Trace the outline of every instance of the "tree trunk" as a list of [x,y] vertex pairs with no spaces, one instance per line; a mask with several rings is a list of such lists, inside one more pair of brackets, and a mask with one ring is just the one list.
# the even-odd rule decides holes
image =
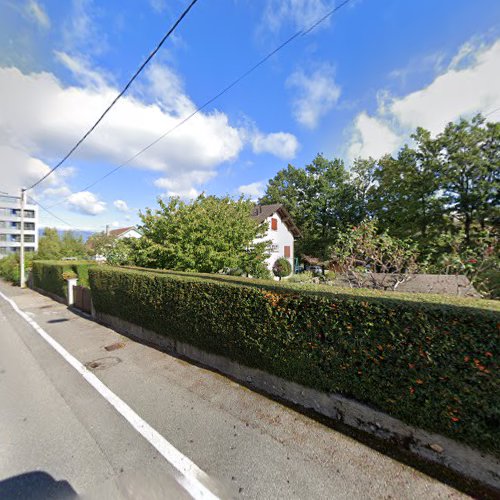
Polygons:
[[471,230],[472,218],[471,214],[468,212],[466,212],[465,215],[464,232],[465,230],[465,240],[467,247],[470,243],[470,234]]

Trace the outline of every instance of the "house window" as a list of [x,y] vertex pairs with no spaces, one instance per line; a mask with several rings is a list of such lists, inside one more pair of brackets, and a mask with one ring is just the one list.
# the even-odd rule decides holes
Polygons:
[[291,256],[291,247],[289,246],[284,246],[284,257],[286,258],[290,258]]
[[275,218],[271,218],[271,229],[276,231],[278,228],[278,220]]

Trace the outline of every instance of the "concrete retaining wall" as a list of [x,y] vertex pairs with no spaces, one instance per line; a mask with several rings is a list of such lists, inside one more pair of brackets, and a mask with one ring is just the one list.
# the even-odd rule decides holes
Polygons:
[[113,316],[93,311],[96,320],[124,334],[129,335],[189,358],[265,392],[306,408],[312,409],[320,414],[404,448],[421,458],[446,467],[463,476],[468,477],[500,491],[500,460],[445,437],[410,426],[384,413],[337,394],[327,394],[280,378],[257,369],[244,366],[220,355],[212,354],[182,342],[164,336]]

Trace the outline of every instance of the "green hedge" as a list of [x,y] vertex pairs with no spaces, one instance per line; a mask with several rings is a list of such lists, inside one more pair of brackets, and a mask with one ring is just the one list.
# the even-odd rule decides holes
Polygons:
[[33,285],[38,288],[55,295],[63,299],[67,299],[67,285],[66,281],[63,277],[63,273],[68,272],[72,272],[76,274],[78,278],[78,284],[84,286],[89,286],[89,275],[88,271],[89,267],[96,263],[85,261],[34,261],[32,267],[33,281]]
[[112,315],[256,368],[322,391],[341,393],[384,411],[412,425],[445,435],[500,456],[500,390],[498,377],[495,372],[498,362],[498,328],[500,313],[492,301],[453,300],[449,303],[436,303],[437,297],[418,300],[418,296],[387,293],[362,293],[358,291],[326,292],[321,288],[304,291],[300,288],[212,276],[193,277],[182,273],[119,269],[104,266],[91,268],[89,274],[93,304],[97,311]]

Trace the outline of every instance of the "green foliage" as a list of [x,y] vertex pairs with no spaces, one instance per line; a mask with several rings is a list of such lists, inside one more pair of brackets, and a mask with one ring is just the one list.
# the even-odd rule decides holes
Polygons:
[[[379,231],[399,240],[411,241],[417,245],[420,266],[427,265],[437,273],[445,272],[447,257],[455,259],[454,251],[449,244],[443,244],[443,235],[450,235],[450,241],[463,234],[460,255],[481,253],[483,233],[497,231],[500,218],[500,123],[486,123],[483,117],[479,115],[471,119],[448,124],[443,132],[434,137],[426,129],[418,128],[412,136],[412,146],[405,145],[395,156],[387,155],[379,159],[356,159],[347,173],[340,159],[328,160],[318,155],[311,165],[299,169],[290,165],[269,181],[265,194],[261,201],[267,203],[283,203],[288,209],[303,233],[303,238],[297,242],[297,255],[312,255],[323,260],[329,257],[329,248],[338,243],[338,236],[365,219],[377,219]],[[476,267],[489,268],[474,275],[475,286],[488,296],[495,296],[499,263],[497,255],[495,265],[490,257]]]
[[500,123],[491,123],[485,124],[485,120],[479,115],[469,121],[463,119],[456,123],[450,123],[440,135],[435,139],[438,149],[438,159],[442,176],[445,199],[451,212],[455,214],[462,224],[466,243],[470,244],[474,236],[474,231],[478,229],[484,230],[486,225],[498,220],[499,213],[500,163]]
[[18,284],[20,280],[19,255],[15,254],[11,254],[0,259],[0,276],[5,279],[13,283]]
[[66,231],[60,236],[56,228],[44,228],[44,233],[41,238],[40,237],[37,255],[37,259],[44,260],[57,260],[65,257],[84,258],[88,256],[88,250],[81,236],[76,236],[70,231]]
[[33,283],[34,287],[53,294],[63,299],[67,299],[67,277],[77,277],[79,285],[88,287],[88,269],[94,263],[79,261],[42,261],[38,260],[33,262],[32,272],[33,274]]
[[303,238],[297,241],[297,253],[311,254],[322,257],[326,256],[328,246],[335,238],[337,233],[358,222],[363,218],[362,201],[357,195],[355,186],[351,183],[343,162],[339,159],[329,160],[318,154],[311,164],[302,169],[290,165],[285,169],[279,171],[274,178],[269,181],[265,195],[261,198],[260,203],[283,203],[303,233]]
[[89,269],[93,304],[97,311],[116,316],[146,328],[295,382],[329,393],[340,393],[373,406],[409,424],[442,434],[485,451],[500,455],[500,386],[496,370],[499,360],[497,325],[500,319],[498,304],[485,300],[449,299],[429,295],[389,293],[361,290],[325,291],[334,289],[324,286],[293,285],[254,281],[237,277],[192,275],[178,272],[157,272],[100,266]]
[[111,246],[107,248],[103,255],[105,256],[108,263],[112,265],[125,265],[133,263],[133,258],[134,246],[137,240],[133,238],[124,238],[122,239],[117,239],[113,242]]
[[286,277],[290,275],[292,270],[290,262],[285,258],[281,257],[274,262],[272,270],[274,275],[280,279]]
[[112,235],[107,234],[103,231],[104,232],[95,233],[90,236],[87,240],[86,244],[89,254],[94,255],[101,255],[105,256],[116,240]]
[[228,197],[205,196],[201,195],[190,203],[186,203],[177,198],[171,198],[166,202],[159,198],[157,210],[148,209],[140,215],[142,222],[140,227],[143,237],[134,242],[134,263],[146,267],[191,271],[216,272],[225,268],[241,268],[246,274],[260,274],[266,254],[267,242],[253,243],[255,239],[265,234],[264,225],[259,225],[250,216],[254,204],[242,198],[235,200]]
[[[11,254],[0,259],[0,277],[1,277],[15,284],[19,284],[20,280],[20,267],[19,254],[15,253],[16,254]],[[26,277],[28,272],[31,268],[33,259],[35,254],[32,252],[25,252],[25,267]]]
[[116,265],[123,265],[134,264],[134,255],[137,242],[135,238],[123,238],[119,239],[104,232],[92,234],[87,241],[87,247],[89,255],[96,255],[105,256],[107,264]]
[[[332,260],[350,281],[351,285],[362,286],[366,280],[366,274],[370,279],[371,285],[377,288],[386,289],[390,288],[394,289],[410,275],[418,271],[417,259],[418,252],[414,244],[389,236],[386,232],[379,234],[377,230],[377,220],[367,220],[357,226],[351,228],[345,232],[338,235],[338,243],[332,247]],[[381,273],[385,275],[381,278],[374,274]]]
[[467,245],[465,233],[462,231],[456,234],[449,232],[444,233],[436,240],[435,245],[430,251],[436,254],[433,262],[426,267],[428,272],[438,272],[446,274],[461,274],[466,275],[477,290],[487,297],[496,299],[500,298],[500,247],[498,243],[498,238],[493,232],[485,231],[477,234],[474,239],[474,246]]

